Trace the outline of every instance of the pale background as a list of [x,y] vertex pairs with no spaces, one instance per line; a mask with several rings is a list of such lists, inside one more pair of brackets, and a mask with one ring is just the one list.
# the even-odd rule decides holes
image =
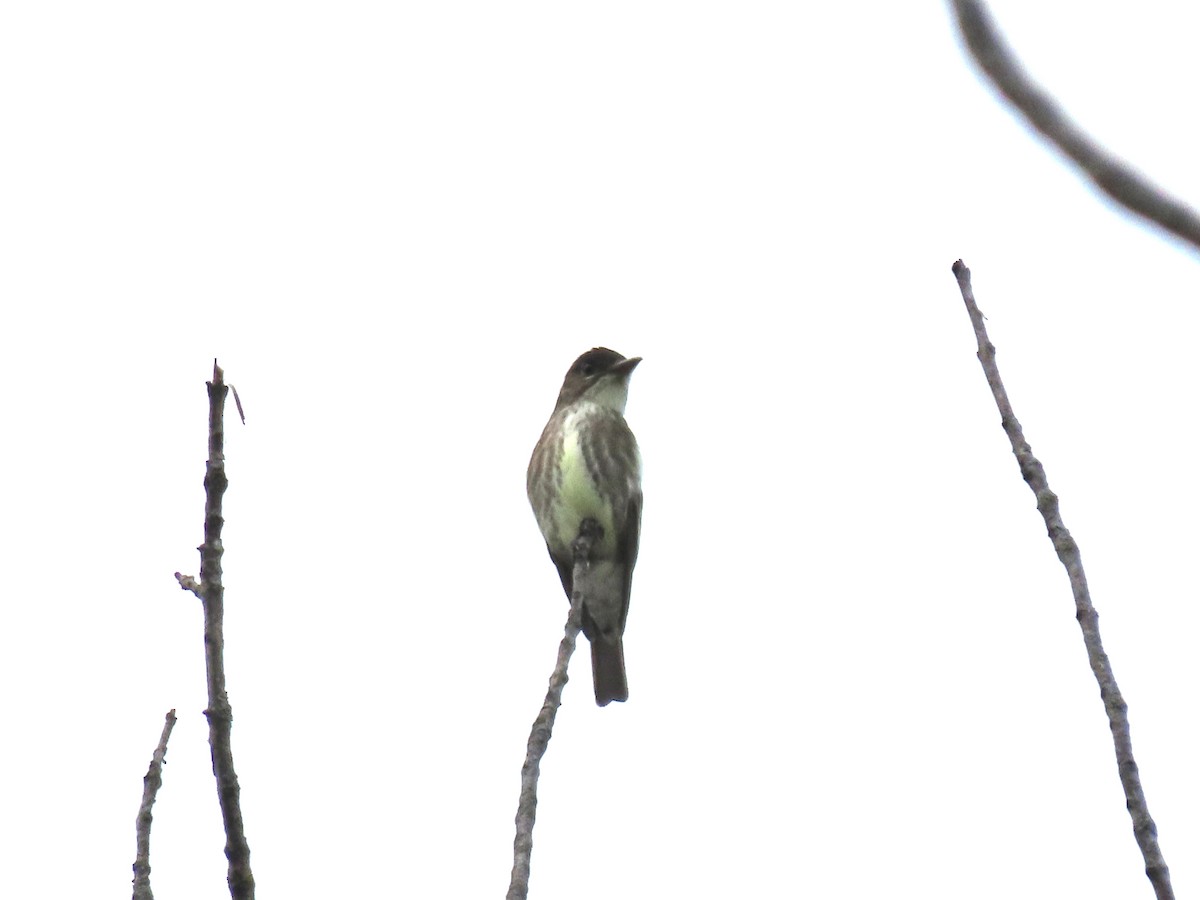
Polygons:
[[[1096,686],[1088,669],[1067,583],[1000,429],[950,267],[967,260],[1015,406],[1082,549],[1108,649],[1130,708],[1136,753],[1179,896],[1200,891],[1200,739],[1196,711],[1196,336],[1200,323],[1197,256],[1111,208],[1000,106],[963,56],[945,4],[639,3],[9,4],[0,23],[0,375],[4,378],[2,859],[4,896],[128,897],[141,781],[168,708],[180,711],[153,823],[153,887],[171,900],[226,896],[222,833],[207,753],[200,605],[171,575],[199,568],[207,380],[216,355],[246,402],[246,428],[228,410],[227,651],[235,755],[259,897],[502,897],[508,881],[520,766],[567,609],[524,497],[524,467],[570,361],[597,343],[641,357],[627,413],[645,454],[645,522],[626,641],[631,701],[597,710],[581,653],[542,772],[531,897],[1148,897]],[[1029,2],[997,3],[996,17],[1030,69],[1093,134],[1184,198],[1199,199],[1195,12],[1178,3]]]

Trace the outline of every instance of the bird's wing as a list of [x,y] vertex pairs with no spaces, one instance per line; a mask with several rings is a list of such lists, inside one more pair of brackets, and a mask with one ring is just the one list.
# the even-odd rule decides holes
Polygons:
[[640,524],[642,508],[642,495],[640,491],[629,499],[623,532],[619,537],[618,558],[623,565],[625,578],[620,619],[620,634],[624,632],[630,600],[632,577],[638,553],[640,536]]

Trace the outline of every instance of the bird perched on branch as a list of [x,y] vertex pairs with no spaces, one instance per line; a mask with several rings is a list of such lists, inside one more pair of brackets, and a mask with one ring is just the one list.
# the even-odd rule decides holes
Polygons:
[[[535,447],[527,473],[527,493],[540,529],[569,601],[577,588],[583,595],[582,629],[590,643],[596,703],[601,706],[628,699],[622,640],[628,611],[632,575],[638,552],[642,504],[641,463],[637,442],[624,417],[630,377],[641,357],[629,358],[603,347],[584,352],[567,371],[554,411]],[[593,519],[601,528],[601,536],[592,546],[586,584],[573,584],[573,544],[585,519]]]

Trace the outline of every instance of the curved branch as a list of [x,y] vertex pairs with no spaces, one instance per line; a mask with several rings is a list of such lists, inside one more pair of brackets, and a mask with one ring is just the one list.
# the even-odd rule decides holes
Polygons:
[[978,0],[952,0],[961,34],[973,58],[996,87],[1029,122],[1081,168],[1102,191],[1122,206],[1200,249],[1200,216],[1188,206],[1176,200],[1153,185],[1144,177],[1101,147],[1074,124],[1053,98],[1029,77],[995,28],[986,6]]
[[1159,900],[1170,900],[1174,897],[1167,865],[1158,844],[1156,827],[1148,809],[1133,751],[1126,704],[1120,692],[1110,663],[1102,644],[1097,613],[1092,603],[1079,548],[1062,520],[1057,496],[1051,491],[1043,466],[1033,454],[1009,400],[996,363],[994,346],[988,338],[983,317],[974,299],[969,268],[959,259],[952,267],[977,338],[978,355],[1023,478],[1034,493],[1054,548],[1068,575],[1091,669],[1098,683],[1113,739],[1119,774],[1136,840],[1144,858],[1147,875]]

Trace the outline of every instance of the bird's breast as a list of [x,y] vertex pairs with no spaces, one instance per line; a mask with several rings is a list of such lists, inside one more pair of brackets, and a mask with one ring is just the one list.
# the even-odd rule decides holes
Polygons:
[[591,458],[595,449],[584,432],[588,425],[588,411],[581,411],[569,415],[564,422],[564,434],[558,465],[560,482],[555,512],[556,527],[560,540],[569,545],[577,534],[581,522],[586,518],[594,518],[604,530],[601,553],[606,555],[615,549],[615,534],[612,499],[603,493],[596,477],[595,464]]

